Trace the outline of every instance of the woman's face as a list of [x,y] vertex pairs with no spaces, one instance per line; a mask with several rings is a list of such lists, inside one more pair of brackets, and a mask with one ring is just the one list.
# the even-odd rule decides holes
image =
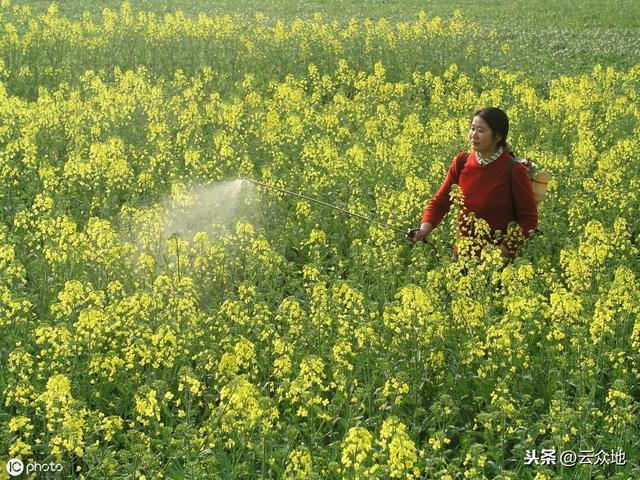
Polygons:
[[472,121],[469,132],[469,141],[472,149],[482,154],[493,154],[497,148],[497,144],[502,139],[499,135],[494,136],[492,131],[484,119],[479,116],[475,116]]

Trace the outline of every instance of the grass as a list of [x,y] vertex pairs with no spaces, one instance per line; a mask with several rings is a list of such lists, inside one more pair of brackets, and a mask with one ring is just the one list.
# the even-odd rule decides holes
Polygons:
[[[588,0],[579,2],[542,0],[531,2],[522,0],[493,2],[490,9],[484,4],[467,0],[458,2],[405,0],[396,2],[378,0],[354,1],[290,1],[239,0],[231,3],[188,0],[173,1],[147,0],[132,2],[133,11],[150,11],[161,17],[166,13],[181,11],[194,18],[201,13],[211,16],[236,15],[252,20],[257,12],[263,12],[268,22],[279,20],[290,22],[296,18],[308,19],[319,11],[325,20],[346,24],[349,19],[385,18],[391,21],[414,21],[421,10],[432,16],[450,19],[455,10],[460,10],[466,20],[480,27],[480,35],[470,33],[465,41],[424,52],[425,58],[410,56],[401,60],[399,66],[394,66],[395,59],[382,56],[379,60],[396,72],[390,78],[399,79],[417,68],[441,74],[451,63],[455,63],[472,76],[480,64],[516,72],[522,72],[541,93],[547,91],[552,80],[563,75],[572,76],[591,72],[595,64],[627,70],[640,55],[640,38],[636,33],[640,28],[640,1],[622,0],[604,3]],[[76,0],[58,2],[59,15],[80,21],[86,11],[97,21],[106,7],[118,11],[122,2],[115,0],[88,3]],[[115,52],[94,64],[87,63],[87,68],[109,68],[111,62],[126,70],[137,66],[136,60]],[[46,13],[50,0],[13,0],[12,5],[28,5],[33,14]],[[198,56],[188,55],[177,61],[167,60],[171,71],[190,63],[201,64],[196,58],[208,55],[201,49]],[[17,87],[8,80],[9,92],[32,97],[36,91],[21,82]],[[471,42],[475,51],[471,56],[464,50]],[[248,59],[233,69],[239,72]],[[189,51],[201,48],[191,44]],[[219,65],[214,62],[211,67],[218,69]],[[132,44],[130,52],[137,48]],[[52,59],[59,54],[54,51]]]
[[[195,18],[200,12],[211,16],[233,14],[252,18],[256,12],[262,12],[272,21],[279,19],[290,21],[296,18],[308,18],[318,11],[328,20],[346,21],[351,18],[386,18],[393,21],[413,20],[420,10],[447,18],[457,9],[461,10],[466,18],[479,25],[485,33],[495,30],[498,36],[509,48],[508,55],[496,55],[496,67],[523,72],[537,85],[545,88],[551,79],[563,75],[572,75],[590,72],[595,63],[624,69],[629,68],[640,55],[640,2],[629,0],[602,2],[595,0],[572,1],[536,0],[499,0],[491,3],[490,8],[486,3],[467,0],[452,2],[447,0],[423,1],[416,0],[390,1],[380,0],[348,1],[239,0],[232,2],[203,2],[195,0],[164,1],[158,0],[132,1],[133,10],[152,11],[159,15],[180,10]],[[80,19],[86,10],[97,17],[104,8],[118,9],[122,1],[114,0],[87,3],[79,0],[68,0],[57,3],[61,14],[69,18]],[[50,4],[49,0],[19,0],[12,3],[27,5],[36,13],[44,13]],[[477,49],[493,48],[494,42],[477,44]]]
[[[363,18],[383,18],[401,20],[414,15],[421,10],[434,15],[449,16],[455,9],[460,9],[473,20],[493,28],[508,29],[522,27],[530,31],[542,25],[562,24],[565,28],[580,31],[591,27],[636,29],[640,24],[640,4],[633,0],[621,0],[606,2],[594,0],[569,1],[543,0],[530,1],[520,0],[495,0],[488,9],[486,4],[468,0],[452,2],[447,0],[406,0],[398,1],[372,0],[356,1],[352,0],[306,1],[281,0],[277,1],[251,0],[237,0],[229,3],[192,0],[166,1],[160,0],[132,1],[133,8],[153,11],[159,14],[181,10],[192,16],[200,12],[212,15],[220,15],[234,13],[251,15],[258,10],[270,17],[288,20],[298,17],[307,17],[318,11],[330,19],[344,20],[352,17]],[[121,4],[120,0],[97,1],[89,3],[79,0],[64,0],[56,2],[61,12],[70,17],[80,18],[85,10],[97,14],[104,8],[116,9]],[[13,4],[29,5],[34,12],[44,12],[52,2],[48,0],[14,0]]]

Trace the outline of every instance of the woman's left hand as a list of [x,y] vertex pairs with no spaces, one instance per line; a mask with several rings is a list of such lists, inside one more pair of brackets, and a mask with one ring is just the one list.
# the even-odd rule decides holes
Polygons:
[[509,259],[513,259],[513,254],[508,249],[505,245],[504,243],[503,243],[499,245],[500,251],[502,256]]

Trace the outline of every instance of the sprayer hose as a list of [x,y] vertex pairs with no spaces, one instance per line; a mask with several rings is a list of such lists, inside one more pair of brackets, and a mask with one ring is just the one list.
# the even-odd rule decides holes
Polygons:
[[376,224],[385,228],[393,230],[403,235],[407,235],[407,232],[401,229],[362,215],[328,203],[318,199],[294,192],[259,181],[251,179],[246,180],[256,185],[268,188],[313,202],[323,205],[332,209],[337,210],[348,215],[359,218],[368,222]]

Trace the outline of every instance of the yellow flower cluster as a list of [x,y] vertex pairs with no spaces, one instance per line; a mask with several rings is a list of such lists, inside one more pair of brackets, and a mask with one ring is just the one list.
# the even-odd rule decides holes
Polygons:
[[402,478],[409,479],[420,478],[420,469],[417,465],[417,450],[414,443],[409,437],[406,431],[406,427],[397,417],[391,417],[383,422],[380,433],[380,444],[382,452],[387,458],[387,463],[390,478]]
[[353,472],[354,478],[371,478],[378,469],[378,465],[372,465],[373,448],[374,442],[371,434],[365,427],[351,427],[342,442],[341,455],[341,463],[345,472]]
[[143,425],[149,425],[150,420],[160,421],[160,408],[157,397],[157,391],[149,389],[145,394],[136,395],[135,398],[136,410],[138,414],[136,418]]
[[86,432],[86,418],[88,411],[84,408],[77,407],[71,394],[69,378],[60,374],[51,377],[47,382],[46,390],[38,398],[38,403],[43,407],[47,420],[47,429],[50,436],[50,450],[53,457],[60,460],[64,452],[70,452],[80,457],[84,456],[85,446],[84,439]]
[[311,455],[307,448],[303,447],[299,447],[291,451],[287,460],[287,465],[285,469],[284,476],[285,478],[298,479],[300,480],[312,478],[313,470],[313,460]]

